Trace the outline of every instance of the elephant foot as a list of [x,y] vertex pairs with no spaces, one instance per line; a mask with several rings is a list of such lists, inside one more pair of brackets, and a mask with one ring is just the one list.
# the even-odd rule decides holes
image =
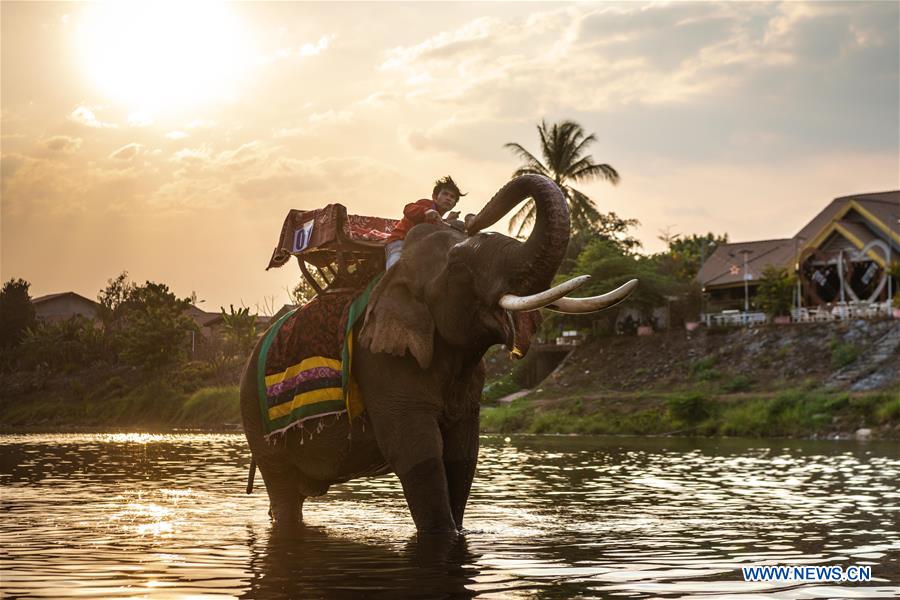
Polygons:
[[297,498],[275,501],[270,499],[269,516],[275,526],[279,528],[290,528],[298,526],[302,524],[302,508],[305,497],[301,496]]
[[419,463],[407,472],[399,476],[410,511],[420,535],[442,535],[457,536],[457,529],[450,507],[447,484],[442,461],[436,457]]

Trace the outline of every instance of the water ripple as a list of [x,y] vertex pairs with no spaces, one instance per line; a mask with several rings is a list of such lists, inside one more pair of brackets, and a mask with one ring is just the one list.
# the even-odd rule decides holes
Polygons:
[[[0,435],[2,593],[7,597],[276,598],[309,597],[480,597],[487,598],[652,597],[765,598],[898,597],[900,590],[900,450],[896,444],[775,441],[770,448],[760,441],[562,437],[545,436],[483,437],[480,461],[466,516],[466,535],[454,543],[417,538],[397,479],[391,476],[336,485],[327,496],[306,501],[306,526],[290,533],[271,530],[264,490],[243,495],[249,456],[242,436],[203,434],[113,434],[105,435]],[[749,583],[742,581],[740,567],[762,565],[871,565],[875,580],[867,584]]]

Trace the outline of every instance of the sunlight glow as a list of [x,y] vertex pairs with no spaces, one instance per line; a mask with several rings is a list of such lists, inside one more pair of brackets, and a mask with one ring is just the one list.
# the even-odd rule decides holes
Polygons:
[[134,443],[143,444],[161,442],[172,437],[166,434],[135,433],[118,433],[114,434],[104,434],[101,441],[116,443]]
[[90,77],[109,98],[133,113],[148,115],[171,109],[192,108],[233,98],[250,62],[249,37],[232,11],[233,6],[222,2],[132,2],[117,1],[92,4],[86,8],[78,28],[78,48],[81,62]]

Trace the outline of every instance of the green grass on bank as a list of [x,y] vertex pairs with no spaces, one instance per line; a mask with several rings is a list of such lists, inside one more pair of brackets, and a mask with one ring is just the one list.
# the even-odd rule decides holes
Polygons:
[[193,392],[185,392],[164,381],[149,381],[128,389],[116,378],[111,378],[107,383],[92,390],[80,390],[77,382],[73,382],[74,389],[55,390],[19,397],[13,402],[4,402],[0,409],[0,421],[5,429],[30,428],[46,429],[56,427],[154,427],[165,428],[174,426],[215,428],[240,423],[239,394],[238,386],[203,387]]
[[202,426],[212,423],[241,423],[239,392],[239,387],[234,385],[204,388],[195,392],[184,401],[177,416],[177,422],[184,425]]
[[526,399],[520,399],[507,406],[484,407],[481,414],[482,432],[505,432],[650,435],[669,434],[717,436],[770,437],[806,437],[839,432],[848,433],[862,427],[894,426],[900,422],[900,390],[856,394],[802,390],[787,390],[776,394],[750,394],[735,396],[722,396],[697,392],[662,394],[648,402],[644,396],[634,395],[635,410],[628,410],[629,398],[617,398],[613,405],[595,400],[588,405],[580,399],[570,399],[540,406]]

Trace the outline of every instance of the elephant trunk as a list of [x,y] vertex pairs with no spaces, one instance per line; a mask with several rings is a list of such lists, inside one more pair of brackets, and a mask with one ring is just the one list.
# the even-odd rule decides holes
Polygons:
[[568,207],[563,193],[553,181],[540,175],[529,174],[513,179],[497,192],[494,196],[468,225],[468,233],[471,235],[495,223],[522,201],[529,197],[534,199],[536,207],[535,225],[527,241],[518,247],[510,259],[508,275],[511,291],[523,295],[537,293],[547,289],[564,257],[569,240],[570,224]]

